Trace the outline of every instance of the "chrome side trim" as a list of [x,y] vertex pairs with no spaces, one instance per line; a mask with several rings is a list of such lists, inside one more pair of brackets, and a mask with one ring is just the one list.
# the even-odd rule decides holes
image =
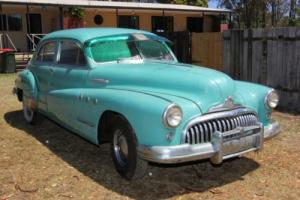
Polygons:
[[[191,120],[184,126],[181,139],[181,143],[184,143],[186,134],[187,134],[188,129],[192,127],[193,125],[206,121],[214,119],[218,119],[226,117],[233,117],[239,115],[245,114],[247,113],[251,113],[257,116],[257,113],[254,111],[250,109],[244,107],[240,107],[232,110],[223,111],[219,112],[213,112],[211,113],[209,112],[199,116],[197,116]],[[226,122],[224,121],[222,121],[222,124]],[[236,123],[239,124],[240,124],[240,122]]]
[[93,82],[101,84],[108,84],[109,82],[109,80],[105,79],[98,78],[96,79],[92,79]]

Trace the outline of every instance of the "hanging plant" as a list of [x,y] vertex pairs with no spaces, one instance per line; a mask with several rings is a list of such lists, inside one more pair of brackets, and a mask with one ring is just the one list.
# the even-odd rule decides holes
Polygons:
[[69,8],[68,12],[70,16],[75,18],[82,19],[83,19],[84,15],[84,9],[83,9],[79,7],[72,7],[70,8]]

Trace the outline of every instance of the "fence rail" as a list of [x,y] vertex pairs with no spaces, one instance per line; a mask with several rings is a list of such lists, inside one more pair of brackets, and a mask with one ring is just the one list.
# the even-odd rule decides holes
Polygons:
[[30,43],[30,50],[34,52],[35,51],[36,51],[37,46],[39,42],[46,34],[26,34],[27,37]]
[[287,111],[300,112],[300,28],[292,27],[286,28],[264,29],[232,30],[224,32],[224,51],[223,55],[224,71],[230,75],[235,79],[244,80],[264,84],[274,88],[278,90],[281,98],[281,101],[279,107]]
[[5,48],[11,48],[15,50],[16,52],[17,50],[17,49],[15,45],[9,35],[4,33],[0,33],[0,49]]

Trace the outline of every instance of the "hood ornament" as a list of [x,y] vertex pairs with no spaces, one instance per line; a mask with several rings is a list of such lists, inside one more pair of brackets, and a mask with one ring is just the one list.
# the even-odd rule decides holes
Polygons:
[[224,107],[231,109],[235,107],[234,101],[233,100],[231,96],[227,97],[229,98],[226,98],[224,103],[223,106]]
[[223,104],[218,105],[214,107],[211,107],[209,110],[209,112],[213,112],[220,111],[229,110],[240,107],[242,106],[239,104],[235,104],[233,98],[230,96],[228,96],[225,100]]

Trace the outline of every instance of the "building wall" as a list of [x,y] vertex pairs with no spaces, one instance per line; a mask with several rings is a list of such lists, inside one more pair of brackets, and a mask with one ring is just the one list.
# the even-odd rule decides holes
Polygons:
[[[117,25],[117,21],[116,14],[113,9],[101,9],[103,10],[97,9],[86,9],[85,13],[84,22],[84,26],[87,27],[116,27]],[[103,23],[100,25],[98,25],[94,23],[94,19],[95,15],[101,15],[103,18]]]
[[[109,9],[89,8],[85,10],[84,24],[83,22],[84,27],[117,27],[117,15],[135,15],[139,16],[139,23],[140,29],[148,31],[152,31],[152,16],[173,16],[174,22],[174,31],[185,31],[187,24],[187,17],[203,17],[202,13],[167,11],[163,13],[162,11],[144,10],[129,10],[119,9],[117,12],[116,9]],[[4,31],[4,33],[8,33],[17,48],[18,48],[22,51],[27,51],[27,41],[26,34],[28,33],[27,28],[27,22],[26,18],[27,8],[28,7],[20,5],[10,6],[6,5],[2,5],[2,14],[22,14],[22,31]],[[28,9],[29,13],[34,13],[41,14],[42,22],[42,33],[48,33],[60,29],[60,15],[58,7],[50,6],[29,6]],[[203,27],[204,32],[208,32],[212,31],[212,25],[213,21],[211,17],[207,16],[204,16],[204,20]],[[94,23],[94,17],[98,14],[103,17],[103,22],[100,26]]]
[[[108,9],[100,11],[99,10],[101,9],[86,9],[85,14],[84,23],[86,27],[116,27],[117,25],[117,16],[116,10],[112,9],[108,10]],[[139,23],[140,29],[147,31],[152,31],[152,16],[163,16],[163,13],[160,11],[137,11],[123,10],[119,10],[118,15],[135,15],[139,16]],[[186,29],[186,21],[187,17],[202,17],[202,14],[195,13],[179,12],[165,12],[164,15],[167,16],[173,16],[174,20],[174,31],[185,31]],[[94,24],[94,16],[98,14],[103,17],[103,24],[99,25]],[[207,21],[206,26],[209,26],[210,21]],[[208,27],[207,30],[209,30]]]
[[[2,10],[1,14],[21,14],[22,20],[22,30],[20,31],[2,31],[2,33],[8,34],[11,39],[16,47],[22,51],[27,51],[27,39],[26,35],[28,31],[27,28],[27,18],[26,20],[27,7],[25,6],[2,6]],[[59,12],[58,8],[52,7],[45,7],[43,8],[39,6],[30,6],[29,9],[29,13],[32,13],[41,14],[42,26],[42,32],[44,33],[48,33],[55,30],[58,30],[60,26],[59,17]]]

